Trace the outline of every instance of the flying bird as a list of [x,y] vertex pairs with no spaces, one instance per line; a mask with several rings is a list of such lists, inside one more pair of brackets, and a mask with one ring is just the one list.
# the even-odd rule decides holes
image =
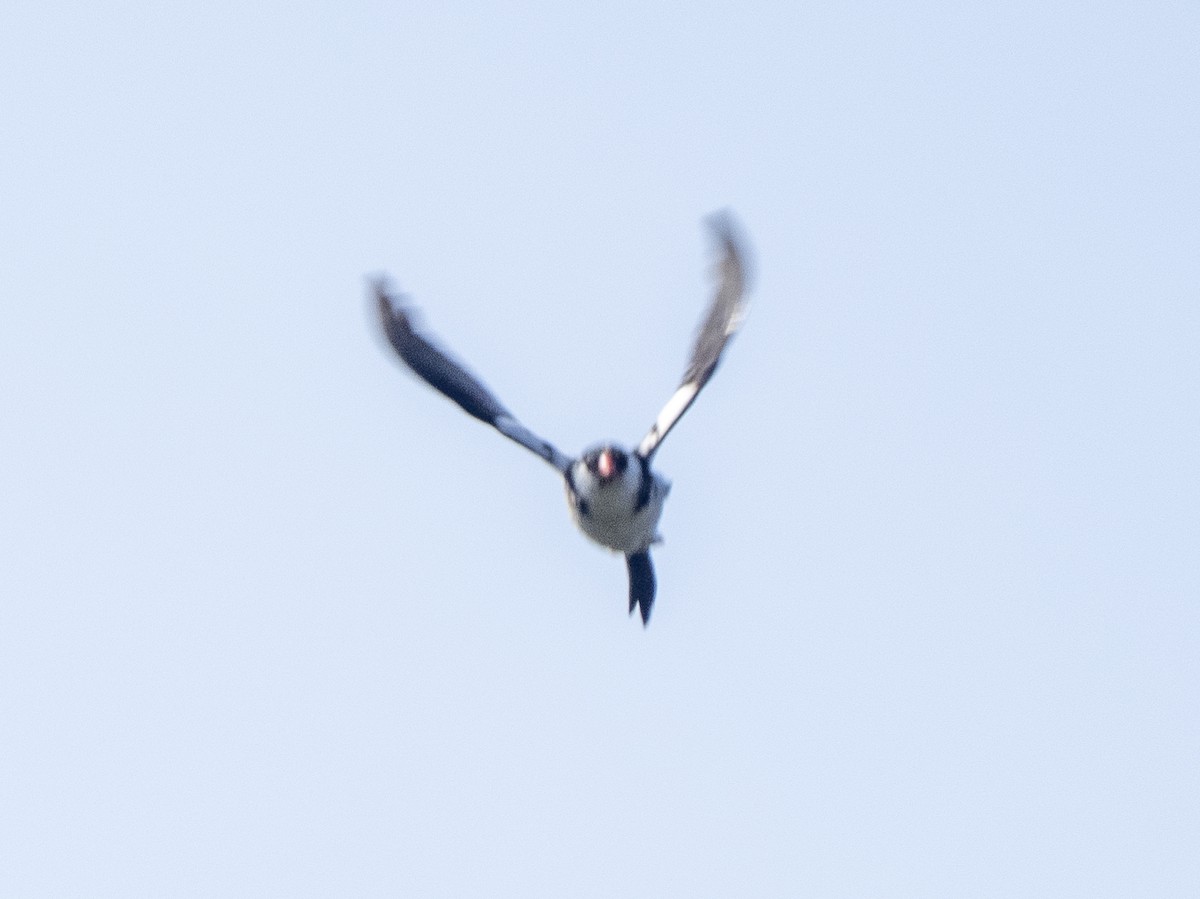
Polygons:
[[719,247],[716,291],[701,323],[683,378],[635,450],[608,443],[595,445],[574,459],[525,427],[485,386],[418,327],[405,297],[391,291],[385,279],[372,283],[384,334],[403,362],[418,376],[470,414],[543,459],[562,475],[572,519],[588,538],[626,557],[629,584],[629,613],[639,610],[644,627],[648,623],[656,594],[656,580],[650,554],[651,545],[661,540],[657,527],[671,484],[650,466],[657,450],[715,372],[724,350],[744,320],[746,309],[747,265],[745,248],[730,214],[718,212],[707,220]]

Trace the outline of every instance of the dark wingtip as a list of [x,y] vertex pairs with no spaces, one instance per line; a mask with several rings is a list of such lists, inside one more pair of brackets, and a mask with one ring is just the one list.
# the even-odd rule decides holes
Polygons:
[[728,252],[734,254],[740,259],[745,256],[745,249],[746,243],[740,226],[736,217],[730,208],[723,208],[707,215],[704,219],[705,224],[713,235]]
[[403,297],[393,289],[391,283],[385,275],[367,276],[368,287],[376,303],[378,310],[386,322],[395,316],[398,310],[403,309]]
[[732,239],[737,231],[736,220],[730,208],[724,207],[708,214],[704,219],[707,226],[717,235],[726,239]]
[[394,294],[388,278],[383,274],[366,277],[371,302],[370,305],[380,334],[393,351],[397,352],[401,351],[401,329],[405,321],[402,297]]
[[394,350],[405,356],[407,338],[412,335],[412,324],[409,317],[409,313],[404,304],[404,297],[392,291],[390,284],[385,276],[379,276],[367,279],[373,293],[379,322],[383,333]]
[[752,277],[753,266],[748,242],[739,221],[730,208],[726,207],[715,211],[706,216],[704,221],[723,248],[727,261],[732,264],[743,289],[749,288]]
[[382,314],[386,312],[390,317],[393,307],[393,292],[387,276],[380,274],[366,278],[369,290],[373,295]]

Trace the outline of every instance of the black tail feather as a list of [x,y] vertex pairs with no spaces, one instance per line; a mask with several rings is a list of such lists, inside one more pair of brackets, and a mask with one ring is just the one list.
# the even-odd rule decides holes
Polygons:
[[629,578],[629,614],[633,614],[635,608],[639,608],[644,627],[648,624],[655,598],[656,584],[654,571],[648,550],[626,555]]

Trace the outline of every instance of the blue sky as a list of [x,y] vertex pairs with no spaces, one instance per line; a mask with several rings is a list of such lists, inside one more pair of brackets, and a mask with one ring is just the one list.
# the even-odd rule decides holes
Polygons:
[[[831,896],[1193,896],[1200,892],[1200,367],[1200,12],[1194,4],[620,4],[60,4],[10,3],[0,17],[0,298],[0,877],[10,895]],[[675,484],[662,521],[658,607],[648,630],[625,616],[625,566],[575,533],[552,472],[402,372],[372,329],[364,277],[386,271],[421,306],[428,324],[531,427],[571,453],[606,437],[636,443],[676,383],[709,289],[704,214],[728,205],[740,217],[757,260],[751,316],[713,381],[655,460]]]

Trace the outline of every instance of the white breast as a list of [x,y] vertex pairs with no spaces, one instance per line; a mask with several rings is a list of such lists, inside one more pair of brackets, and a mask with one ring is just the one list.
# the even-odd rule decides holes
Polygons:
[[569,485],[567,490],[568,500],[575,523],[592,540],[612,550],[624,553],[632,553],[642,551],[659,538],[656,529],[670,485],[666,480],[653,473],[649,501],[635,512],[640,485],[640,467],[632,463],[627,471],[627,477],[617,478],[603,485],[585,469],[575,473],[575,490],[583,501],[585,514],[572,499]]

